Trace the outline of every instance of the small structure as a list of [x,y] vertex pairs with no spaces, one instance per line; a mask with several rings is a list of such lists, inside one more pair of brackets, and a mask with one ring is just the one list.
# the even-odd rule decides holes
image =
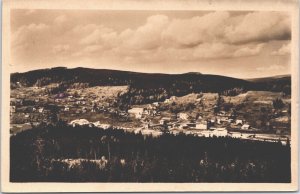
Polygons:
[[128,112],[129,114],[133,114],[135,117],[136,118],[141,118],[144,110],[144,108],[131,108],[133,109],[129,109]]
[[246,124],[242,125],[241,129],[244,130],[249,130],[250,129],[250,125],[249,124]]
[[151,103],[155,106],[159,106],[159,104],[160,103],[156,102]]
[[184,120],[188,120],[189,117],[188,114],[184,113],[179,113],[178,116],[178,118]]
[[90,122],[88,120],[84,119],[77,119],[72,121],[70,123],[68,123],[74,127],[77,125],[81,126],[85,125],[89,125]]
[[65,106],[64,111],[68,112],[70,109],[68,106]]
[[10,111],[11,113],[15,113],[16,111],[16,106],[10,106]]
[[208,128],[207,122],[203,122],[201,123],[197,123],[196,125],[196,129],[205,130],[209,129]]
[[171,96],[170,99],[172,101],[174,101],[178,98],[175,96]]
[[224,137],[228,135],[228,130],[225,128],[218,128],[213,131],[213,135],[219,137]]
[[167,117],[164,117],[158,122],[162,125],[164,125],[168,123],[168,121],[169,123],[171,119]]
[[44,112],[44,108],[39,108],[39,113],[43,113]]
[[243,120],[237,119],[235,123],[237,125],[243,125]]
[[169,99],[165,99],[164,103],[170,103],[172,101]]

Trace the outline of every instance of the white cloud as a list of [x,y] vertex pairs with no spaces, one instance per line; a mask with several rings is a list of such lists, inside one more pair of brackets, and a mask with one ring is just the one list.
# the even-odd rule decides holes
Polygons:
[[229,12],[213,12],[200,17],[198,16],[186,19],[175,19],[170,22],[168,26],[163,32],[164,38],[170,41],[174,41],[178,44],[184,46],[192,46],[197,45],[201,43],[208,42],[212,42],[218,39],[221,39],[223,35],[223,30],[226,25],[226,22],[229,18]]
[[239,57],[252,56],[256,55],[260,53],[264,45],[265,44],[259,44],[257,45],[253,48],[245,46],[245,47],[238,49],[234,52],[233,56],[235,57]]
[[284,70],[287,68],[285,66],[281,65],[273,65],[265,67],[259,67],[255,69],[258,71],[277,71]]
[[61,15],[59,16],[54,19],[54,23],[58,25],[60,25],[66,22],[67,22],[67,17],[65,15]]
[[229,42],[236,43],[255,42],[263,42],[273,40],[290,39],[291,27],[290,29],[291,23],[290,18],[286,15],[281,13],[275,12],[254,12],[248,14],[243,17],[242,21],[236,24],[235,23],[227,27],[224,31],[226,35],[226,38],[228,38]]
[[51,28],[47,25],[42,23],[38,24],[32,23],[33,24],[25,25],[24,25],[18,28],[17,31],[12,34],[12,45],[15,46],[19,46],[23,44],[27,44],[31,42],[33,43],[37,41],[42,41],[38,43],[41,44],[44,40],[43,34],[49,30]]
[[290,54],[290,51],[291,47],[290,49],[291,46],[289,42],[288,44],[281,45],[283,46],[281,47],[276,51],[274,51],[270,54],[273,55],[285,55]]
[[[224,59],[235,58],[242,61],[242,57],[264,55],[283,55],[288,53],[290,45],[284,45],[276,51],[273,49],[279,45],[281,39],[290,40],[290,20],[288,16],[278,12],[257,12],[233,14],[230,12],[217,11],[189,17],[176,17],[176,14],[164,14],[153,15],[145,18],[144,22],[137,26],[123,23],[121,18],[113,19],[108,27],[104,22],[99,22],[92,20],[88,23],[81,21],[71,21],[64,15],[53,15],[53,21],[40,20],[38,22],[18,27],[12,35],[12,46],[13,50],[17,49],[20,57],[20,62],[24,57],[29,61],[34,60],[38,61],[39,57],[44,61],[48,56],[52,60],[58,60],[60,56],[72,56],[69,60],[76,64],[82,58],[97,63],[101,60],[109,64],[114,62],[138,64],[147,64],[169,62],[176,62],[184,64],[193,62],[197,63],[202,60],[211,61],[206,59]],[[269,71],[276,71],[276,65],[273,70],[269,68]],[[32,59],[34,54],[36,59]]]
[[53,46],[52,51],[54,54],[64,53],[70,50],[70,45],[66,44],[61,44]]
[[26,11],[25,14],[26,16],[27,14],[27,16],[35,13],[37,11],[33,9],[30,9]]

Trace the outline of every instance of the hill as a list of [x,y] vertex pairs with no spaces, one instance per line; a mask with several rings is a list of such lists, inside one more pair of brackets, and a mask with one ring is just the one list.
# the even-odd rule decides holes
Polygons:
[[187,87],[193,90],[217,91],[227,89],[234,87],[248,87],[249,83],[248,81],[223,76],[213,75],[207,75],[193,72],[182,74],[168,74],[146,73],[141,73],[124,71],[101,69],[78,68],[70,69],[62,67],[57,67],[57,68],[38,70],[21,73],[13,73],[11,76],[11,83],[15,85],[18,81],[23,86],[47,85],[51,83],[58,83],[62,82],[67,83],[86,83],[90,86],[102,86],[131,85],[138,88],[149,88],[172,87],[178,89],[182,89]]
[[290,95],[291,77],[289,76],[246,80],[216,75],[203,74],[195,72],[191,72],[182,74],[170,74],[148,73],[143,73],[124,71],[101,69],[78,68],[70,69],[62,67],[56,67],[56,68],[31,71],[23,73],[13,73],[11,76],[11,88],[39,86],[40,87],[51,84],[57,83],[58,87],[51,90],[52,95],[54,93],[62,92],[71,87],[84,87],[107,86],[128,86],[128,92],[121,96],[122,101],[137,104],[147,103],[157,101],[162,101],[171,96],[183,96],[192,93],[207,92],[222,93],[226,95],[237,95],[240,93],[251,90],[258,91],[262,90],[267,91],[284,92]]

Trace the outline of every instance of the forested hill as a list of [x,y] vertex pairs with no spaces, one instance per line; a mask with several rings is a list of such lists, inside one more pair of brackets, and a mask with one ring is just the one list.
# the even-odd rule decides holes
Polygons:
[[89,86],[104,86],[129,85],[133,88],[140,89],[147,89],[154,90],[163,89],[168,90],[168,94],[181,95],[193,92],[223,92],[227,90],[237,89],[250,90],[254,90],[285,91],[289,93],[291,82],[291,77],[289,76],[275,78],[271,78],[248,80],[239,79],[216,75],[212,75],[190,72],[192,73],[178,74],[168,74],[146,73],[141,73],[124,71],[101,69],[78,68],[70,69],[62,67],[55,67],[57,68],[37,70],[21,73],[15,73],[11,74],[11,87],[13,88],[17,87],[42,86],[54,83],[62,83],[67,85],[75,83],[85,83]]

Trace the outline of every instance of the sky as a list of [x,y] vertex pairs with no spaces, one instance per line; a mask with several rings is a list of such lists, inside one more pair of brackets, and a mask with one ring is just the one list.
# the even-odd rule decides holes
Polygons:
[[290,74],[291,58],[290,50],[291,36],[291,18],[286,12],[215,11],[130,11],[86,10],[35,10],[13,9],[11,13],[11,72],[25,72],[31,70],[63,66],[71,68],[78,67],[84,67],[102,69],[113,69],[140,72],[154,73],[175,73],[198,72],[205,74],[214,74],[242,78],[267,77],[277,75]]

